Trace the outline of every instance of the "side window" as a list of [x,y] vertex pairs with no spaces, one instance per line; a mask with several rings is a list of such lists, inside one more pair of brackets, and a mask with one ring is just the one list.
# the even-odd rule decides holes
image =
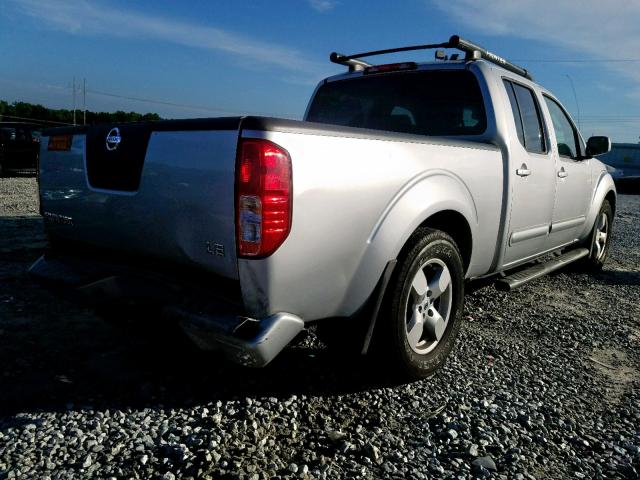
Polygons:
[[510,99],[511,106],[515,121],[519,139],[527,151],[535,153],[543,153],[547,152],[544,136],[540,111],[533,91],[531,89],[504,79],[505,86]]
[[538,105],[535,99],[533,91],[518,84],[513,84],[514,91],[518,102],[523,124],[525,140],[525,146],[528,151],[536,153],[542,153],[546,152],[546,147],[543,133],[542,122]]
[[515,123],[517,134],[521,144],[525,147],[525,142],[522,121],[519,110],[518,105],[513,88],[512,83],[506,80],[503,80],[509,99],[511,108]]
[[577,135],[575,129],[567,116],[557,102],[545,96],[545,100],[548,107],[554,128],[559,155],[569,157],[574,159],[578,158],[578,151],[576,139]]

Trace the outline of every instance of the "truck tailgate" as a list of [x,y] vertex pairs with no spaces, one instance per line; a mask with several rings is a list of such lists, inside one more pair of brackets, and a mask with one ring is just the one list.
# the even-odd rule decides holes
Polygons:
[[155,257],[189,266],[195,266],[228,278],[238,278],[235,244],[235,210],[234,199],[236,151],[241,118],[216,119],[96,126],[85,129],[49,131],[50,138],[74,135],[69,149],[48,150],[49,137],[43,138],[40,167],[41,206],[49,234],[60,243],[67,241],[145,257]]

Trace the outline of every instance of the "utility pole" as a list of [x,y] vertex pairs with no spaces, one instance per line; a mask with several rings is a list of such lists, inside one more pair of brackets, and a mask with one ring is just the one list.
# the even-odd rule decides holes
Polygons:
[[73,124],[75,127],[76,123],[76,80],[74,75],[73,80],[73,87],[72,85],[73,91]]
[[83,125],[86,125],[86,78],[83,78]]

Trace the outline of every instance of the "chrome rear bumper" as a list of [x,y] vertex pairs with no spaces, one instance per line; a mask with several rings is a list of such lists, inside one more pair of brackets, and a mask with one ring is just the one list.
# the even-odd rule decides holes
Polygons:
[[229,360],[246,366],[261,367],[266,365],[287,345],[293,340],[304,327],[304,321],[295,315],[284,313],[279,313],[261,320],[252,319],[247,317],[223,318],[212,316],[204,316],[186,312],[173,308],[169,310],[169,316],[178,317],[180,326],[196,345],[205,350],[221,350]]
[[246,317],[241,304],[221,298],[212,298],[211,289],[204,285],[197,287],[176,282],[174,278],[99,262],[62,256],[44,256],[39,258],[29,269],[30,275],[46,285],[59,289],[93,303],[103,303],[112,299],[132,301],[158,308],[165,317],[177,320],[180,326],[190,339],[201,349],[221,351],[229,360],[246,366],[259,367],[267,365],[304,327],[303,319],[284,311],[260,320]]

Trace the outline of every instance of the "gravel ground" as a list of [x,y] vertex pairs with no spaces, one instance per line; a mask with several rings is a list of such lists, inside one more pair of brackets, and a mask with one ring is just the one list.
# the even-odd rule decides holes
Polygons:
[[404,385],[381,384],[362,364],[343,365],[330,358],[311,332],[303,344],[288,349],[266,370],[246,370],[220,361],[216,356],[196,351],[172,327],[147,318],[117,329],[97,318],[92,311],[63,300],[33,284],[24,272],[46,244],[37,210],[36,186],[33,178],[1,178],[0,189],[0,478],[243,478],[452,478],[489,477],[506,479],[559,478],[638,478],[640,459],[640,196],[620,196],[611,255],[603,273],[593,276],[569,270],[549,276],[507,295],[487,286],[468,295],[465,323],[453,355],[444,368],[431,379]]

